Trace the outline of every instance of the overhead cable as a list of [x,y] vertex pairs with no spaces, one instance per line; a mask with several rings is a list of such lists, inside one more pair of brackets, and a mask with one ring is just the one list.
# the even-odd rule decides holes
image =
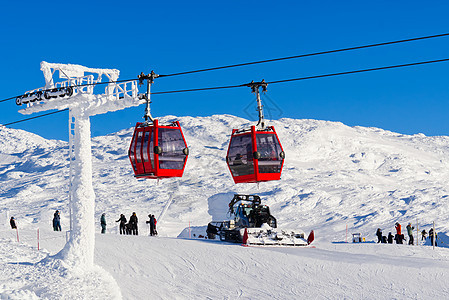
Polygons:
[[[325,74],[303,77],[287,79],[272,81],[268,81],[265,83],[270,84],[286,83],[288,82],[305,80],[314,79],[337,76],[352,74],[375,71],[383,70],[406,67],[428,64],[438,63],[443,62],[448,62],[449,58],[427,61],[418,62],[396,65],[379,67],[366,69],[354,70],[342,72]],[[150,93],[154,95],[157,94],[161,94],[180,93],[185,92],[204,91],[211,90],[228,89],[242,87],[247,87],[248,85],[246,82],[245,84],[225,86],[212,87],[198,88],[177,90],[156,92]],[[67,108],[63,110],[57,111],[37,116],[5,124],[2,126],[7,126],[18,123],[46,116],[68,110]]]
[[[369,48],[389,45],[409,42],[429,39],[442,37],[449,36],[449,32],[440,34],[425,36],[393,41],[365,45],[345,48],[317,52],[285,57],[256,61],[222,66],[202,69],[188,71],[169,74],[162,75],[158,75],[158,77],[167,77],[180,75],[184,75],[208,71],[219,70],[224,69],[265,63],[293,59],[315,56],[335,53]],[[117,83],[135,80],[137,79],[129,79],[116,81],[94,83],[77,85],[71,87],[80,87],[87,86],[104,84]],[[23,95],[12,97],[6,99],[0,100],[0,103],[16,98]],[[49,91],[48,89],[43,91]]]
[[355,50],[370,48],[389,45],[409,42],[442,37],[449,36],[449,33],[445,33],[441,34],[433,35],[392,41],[365,45],[324,51],[284,57],[243,63],[202,69],[194,70],[163,75],[159,75],[159,77],[165,77],[181,75],[185,75],[195,73],[217,70],[259,64],[271,62],[301,58],[321,55],[341,52]]
[[[418,62],[396,65],[379,67],[366,69],[354,70],[342,72],[318,75],[303,77],[287,79],[272,81],[268,81],[265,83],[270,84],[284,83],[288,82],[305,80],[337,76],[359,73],[390,69],[406,67],[420,65],[436,63],[445,62],[449,61],[449,57],[444,59]],[[236,85],[216,87],[211,87],[191,89],[176,90],[160,92],[154,92],[150,94],[163,94],[176,93],[198,91],[225,89],[241,87],[246,87],[248,84],[242,84],[240,85]]]
[[68,110],[68,108],[65,109],[56,111],[40,115],[24,119],[8,123],[4,124],[0,124],[0,125],[4,126],[8,126],[14,124],[24,122],[30,120],[35,119],[46,116],[62,112]]

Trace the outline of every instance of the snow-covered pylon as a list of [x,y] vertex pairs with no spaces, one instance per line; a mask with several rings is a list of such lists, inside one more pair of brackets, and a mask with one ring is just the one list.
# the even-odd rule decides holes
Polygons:
[[[93,266],[95,237],[94,224],[95,197],[92,182],[91,134],[90,127],[90,116],[124,109],[146,103],[138,97],[137,81],[116,82],[119,76],[119,70],[90,68],[79,65],[41,62],[41,70],[43,71],[46,83],[45,87],[29,91],[22,96],[17,98],[16,103],[20,105],[26,104],[26,108],[18,111],[23,114],[28,114],[55,109],[60,110],[69,109],[69,120],[70,186],[69,191],[71,218],[71,232],[69,241],[58,255],[70,265],[80,267],[88,267]],[[94,94],[94,85],[99,84],[103,80],[107,80],[103,93]],[[57,70],[63,81],[55,83],[53,78]]]

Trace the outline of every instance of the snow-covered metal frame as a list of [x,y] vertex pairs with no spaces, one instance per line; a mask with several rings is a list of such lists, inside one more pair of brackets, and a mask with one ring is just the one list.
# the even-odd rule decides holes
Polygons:
[[[69,193],[71,217],[71,234],[68,242],[58,255],[71,265],[81,267],[93,266],[94,256],[95,232],[94,228],[95,196],[92,183],[92,160],[91,147],[90,116],[124,109],[146,103],[138,95],[137,81],[116,82],[120,74],[119,70],[91,68],[79,65],[41,62],[41,70],[43,71],[46,83],[44,87],[27,92],[23,102],[17,104],[26,104],[26,108],[18,111],[23,114],[30,114],[50,110],[60,110],[69,109],[69,139],[70,173]],[[95,85],[102,82],[106,78],[104,93],[95,95],[94,90]],[[59,72],[59,77],[66,80],[55,83],[54,78],[57,71]]]

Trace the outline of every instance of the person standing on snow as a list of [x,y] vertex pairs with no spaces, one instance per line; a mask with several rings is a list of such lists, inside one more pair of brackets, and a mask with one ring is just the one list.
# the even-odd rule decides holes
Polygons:
[[156,235],[154,234],[155,230],[155,220],[153,215],[149,214],[148,216],[150,219],[151,220],[145,222],[150,225],[150,236]]
[[412,223],[408,223],[408,225],[406,227],[409,238],[409,245],[414,245],[413,231],[414,227],[410,224]]
[[397,235],[401,235],[402,234],[401,231],[401,226],[397,221],[395,224],[395,228],[397,232]]
[[397,244],[402,244],[403,237],[401,231],[401,226],[397,221],[395,224],[396,233],[397,231],[395,238]]
[[435,231],[435,234],[434,233],[434,231],[432,227],[429,231],[429,237],[431,241],[431,245],[433,245],[434,241],[434,235],[435,235],[435,246],[437,246],[437,235]]
[[106,233],[106,223],[105,214],[104,212],[101,216],[100,220],[101,228],[101,233],[104,234]]
[[393,238],[394,238],[391,232],[389,232],[388,239],[388,243],[391,244],[393,243]]
[[138,227],[137,222],[138,224],[138,219],[135,212],[133,212],[133,213],[129,220],[129,223],[131,227],[131,233],[134,235],[138,235]]
[[17,229],[17,228],[14,217],[11,217],[10,220],[10,224],[12,229]]
[[425,242],[426,238],[427,233],[425,229],[424,228],[421,232],[422,238],[422,240],[424,240]]
[[53,227],[54,231],[63,231],[61,230],[60,219],[60,215],[59,210],[55,210],[57,211],[54,213],[53,223]]
[[156,229],[157,221],[154,215],[152,215],[154,220],[154,235],[157,235],[158,234]]
[[380,228],[378,228],[376,232],[376,236],[378,237],[378,242],[376,243],[381,243],[382,241],[382,232]]
[[120,222],[119,227],[120,234],[127,234],[126,230],[125,232],[125,227],[127,220],[125,216],[123,215],[125,214],[121,214],[119,220],[115,221],[118,222]]

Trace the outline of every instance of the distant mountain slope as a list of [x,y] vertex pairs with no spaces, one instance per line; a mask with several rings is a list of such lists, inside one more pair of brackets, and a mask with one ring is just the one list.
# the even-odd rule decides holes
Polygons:
[[[270,207],[280,226],[293,228],[316,229],[318,238],[343,240],[346,227],[372,237],[378,226],[386,232],[392,231],[394,222],[416,222],[428,226],[434,219],[440,232],[448,232],[449,190],[449,137],[427,137],[423,135],[403,135],[375,128],[349,127],[340,123],[312,120],[282,119],[268,123],[275,126],[286,154],[286,158],[281,181],[256,184],[234,184],[225,163],[225,157],[231,129],[251,125],[249,121],[229,115],[216,115],[208,117],[179,117],[190,151],[184,177],[180,179],[166,179],[159,182],[135,180],[127,154],[133,128],[93,139],[92,147],[97,220],[102,212],[106,212],[110,231],[115,231],[115,221],[122,212],[128,217],[134,210],[139,217],[141,229],[145,231],[144,221],[149,212],[159,217],[159,234],[176,237],[189,223],[193,226],[206,225],[214,217],[221,216],[217,208],[222,205],[221,217],[225,215],[228,199],[235,193],[259,194]],[[22,226],[49,226],[54,209],[61,209],[63,226],[68,227],[68,147],[66,142],[50,140],[19,130],[1,128],[0,133],[0,189],[1,212],[9,209]],[[175,120],[174,116],[165,116],[162,121]]]

